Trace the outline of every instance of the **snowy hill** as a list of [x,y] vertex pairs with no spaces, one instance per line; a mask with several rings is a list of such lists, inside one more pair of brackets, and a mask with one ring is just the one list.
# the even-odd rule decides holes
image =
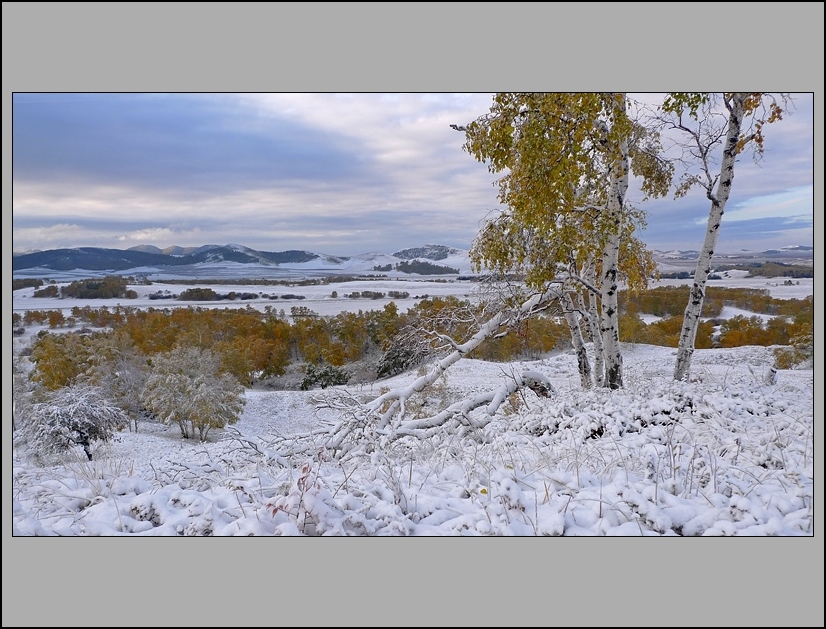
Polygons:
[[[13,278],[46,278],[53,279],[102,276],[107,274],[144,275],[154,278],[177,276],[190,277],[204,276],[221,277],[228,273],[259,277],[284,277],[294,273],[319,276],[385,273],[401,277],[409,275],[395,269],[401,263],[409,267],[417,261],[437,274],[452,274],[439,266],[456,270],[459,275],[473,274],[468,250],[432,244],[400,250],[391,254],[377,251],[348,256],[334,255],[297,249],[282,251],[257,250],[240,244],[215,245],[210,244],[197,247],[172,246],[161,249],[152,245],[139,245],[125,250],[88,247],[39,251],[13,256]],[[716,253],[714,259],[716,263],[727,264],[774,261],[791,264],[813,265],[813,247],[795,245],[766,251],[741,251],[734,253]],[[699,256],[697,250],[654,250],[653,254],[662,271],[692,270]]]
[[194,276],[208,274],[217,277],[225,275],[225,270],[235,274],[262,277],[283,277],[287,271],[311,275],[327,275],[375,273],[380,268],[390,266],[388,273],[407,274],[393,271],[398,263],[420,261],[455,269],[461,274],[471,273],[468,252],[439,245],[428,245],[391,254],[374,252],[351,256],[339,256],[302,250],[272,251],[257,250],[238,244],[228,244],[223,246],[215,245],[187,248],[174,246],[163,249],[150,245],[141,245],[125,250],[87,247],[83,248],[50,250],[16,256],[12,259],[14,278],[48,278],[73,277],[79,274],[85,277],[103,276],[107,274],[161,276]]

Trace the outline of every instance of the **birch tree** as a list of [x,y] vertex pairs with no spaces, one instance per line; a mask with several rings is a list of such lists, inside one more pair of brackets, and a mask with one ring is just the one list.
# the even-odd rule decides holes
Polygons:
[[[680,380],[688,379],[704,300],[707,280],[712,269],[711,262],[718,242],[723,214],[731,193],[737,156],[747,149],[752,149],[756,159],[762,156],[764,145],[763,126],[782,119],[783,109],[780,104],[790,101],[787,95],[777,97],[761,93],[728,93],[718,94],[674,93],[666,98],[661,108],[666,117],[660,119],[668,127],[682,133],[689,139],[682,145],[686,152],[689,168],[682,177],[676,191],[676,197],[684,196],[695,185],[701,187],[711,204],[702,248],[696,265],[693,284],[690,290],[679,341],[673,379]],[[719,172],[713,172],[716,161],[715,152],[722,146]],[[690,169],[696,165],[697,170]]]
[[[627,200],[630,173],[640,176],[645,196],[663,196],[669,189],[673,169],[669,163],[659,158],[659,137],[634,123],[629,115],[626,95],[619,93],[497,93],[489,113],[464,126],[453,125],[467,135],[464,149],[486,165],[491,173],[505,173],[497,180],[500,202],[507,208],[483,228],[470,253],[477,270],[488,269],[503,274],[520,273],[528,287],[541,291],[548,281],[558,281],[561,272],[578,289],[587,288],[596,298],[597,322],[591,321],[599,330],[602,366],[596,381],[611,388],[622,388],[622,358],[619,344],[618,315],[618,289],[623,277],[633,286],[643,284],[655,268],[649,252],[633,235],[642,222],[642,214],[630,207]],[[639,256],[626,265],[620,252]],[[584,279],[590,272],[595,282]],[[586,365],[580,363],[581,376]]]

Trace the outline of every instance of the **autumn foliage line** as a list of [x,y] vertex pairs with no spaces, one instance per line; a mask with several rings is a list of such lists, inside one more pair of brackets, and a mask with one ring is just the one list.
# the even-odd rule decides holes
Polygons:
[[[438,335],[461,340],[474,334],[480,318],[477,306],[455,297],[425,299],[403,314],[392,301],[379,310],[344,312],[324,318],[305,307],[294,307],[291,319],[272,308],[213,309],[197,307],[155,309],[74,307],[68,317],[60,311],[28,311],[23,315],[13,313],[13,327],[43,325],[58,329],[80,327],[77,334],[51,334],[41,331],[29,351],[34,367],[32,379],[53,390],[69,384],[112,351],[106,349],[119,339],[145,360],[182,346],[208,349],[221,357],[221,369],[246,386],[269,377],[282,375],[291,363],[342,368],[364,360],[376,365],[375,377],[392,375],[414,367],[439,353]],[[764,290],[709,287],[705,305],[707,319],[702,322],[697,340],[697,348],[751,345],[795,347],[813,331],[813,298],[783,300],[772,298]],[[685,288],[662,287],[621,295],[621,341],[675,347],[679,339]],[[564,319],[548,314],[523,320],[510,333],[490,340],[473,351],[469,357],[493,361],[535,358],[554,349],[567,349],[571,347],[570,333]],[[719,317],[726,306],[754,312],[754,316]],[[643,322],[642,314],[659,317],[655,322]]]
[[[811,336],[813,325],[813,295],[802,299],[778,299],[770,297],[767,291],[757,289],[710,287],[706,292],[704,308],[706,318],[700,322],[695,345],[699,349],[715,347],[737,347],[747,345],[771,346],[775,345],[786,346],[799,343],[801,337]],[[672,347],[677,347],[683,322],[682,312],[685,289],[677,287],[661,287],[628,295],[622,300],[625,305],[620,322],[621,338],[624,342],[641,343]],[[750,316],[740,315],[721,318],[724,306],[756,313]],[[657,321],[647,324],[641,318],[642,314],[660,317]],[[787,360],[778,363],[779,369],[792,366]],[[785,353],[778,351],[776,357]]]

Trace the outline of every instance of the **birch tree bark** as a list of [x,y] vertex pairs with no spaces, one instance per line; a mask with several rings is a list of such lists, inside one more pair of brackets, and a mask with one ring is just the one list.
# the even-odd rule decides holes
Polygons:
[[[605,385],[613,390],[623,387],[622,358],[619,342],[618,303],[618,267],[620,243],[621,222],[628,186],[628,141],[624,135],[620,135],[616,143],[616,151],[610,164],[610,184],[606,212],[610,227],[607,231],[606,243],[603,252],[600,322],[605,360]],[[617,108],[624,118],[626,114],[625,94],[617,96]]]
[[579,315],[572,299],[570,292],[566,291],[564,294],[563,306],[565,319],[568,324],[571,335],[572,344],[577,357],[578,368],[581,384],[583,389],[589,389],[593,387],[593,380],[590,362],[579,322]]
[[[703,245],[696,265],[693,285],[690,290],[679,341],[674,371],[674,380],[684,380],[689,377],[697,332],[702,312],[708,278],[712,268],[711,263],[717,246],[723,214],[731,193],[736,158],[749,143],[754,143],[756,155],[762,154],[763,146],[762,128],[764,124],[774,122],[781,119],[782,110],[773,98],[767,107],[764,103],[765,95],[758,93],[731,93],[723,95],[722,102],[727,112],[727,121],[719,173],[716,177],[711,174],[710,151],[717,144],[719,135],[712,131],[703,133],[701,119],[696,129],[683,125],[681,116],[673,127],[689,134],[692,140],[694,155],[700,159],[701,174],[685,178],[683,183],[678,189],[678,196],[685,193],[690,186],[697,184],[705,189],[707,198],[711,203]],[[682,108],[688,106],[693,117],[697,119],[697,110],[701,104],[710,102],[709,98],[682,94],[672,96],[671,103],[664,109],[681,114]],[[762,106],[765,115],[756,117],[748,132],[744,133],[744,119]]]
[[720,228],[726,204],[729,198],[734,175],[734,166],[743,118],[743,101],[747,95],[743,93],[735,93],[725,103],[729,113],[726,137],[724,142],[723,157],[716,189],[707,191],[707,197],[711,203],[704,241],[695,269],[694,282],[690,292],[689,301],[684,313],[684,319],[679,341],[674,376],[675,380],[682,380],[688,377],[703,305],[707,280],[711,270],[711,261],[719,238]]
[[[605,369],[604,350],[599,323],[597,295],[591,290],[587,291],[588,299],[588,303],[586,307],[582,293],[578,294],[583,312],[587,313],[586,320],[587,320],[593,341],[594,361],[594,379],[596,387],[603,387],[605,382]],[[585,275],[586,282],[594,284],[594,271],[593,266],[589,265],[589,269]]]

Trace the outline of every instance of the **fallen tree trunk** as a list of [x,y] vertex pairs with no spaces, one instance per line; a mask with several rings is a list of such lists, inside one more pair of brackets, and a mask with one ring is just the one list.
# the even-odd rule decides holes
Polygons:
[[[332,451],[334,457],[341,458],[354,451],[368,449],[379,443],[386,444],[406,436],[424,438],[455,427],[462,435],[469,429],[478,429],[489,423],[503,402],[514,392],[527,387],[541,397],[548,397],[555,391],[551,382],[542,374],[532,371],[512,375],[506,383],[497,389],[451,405],[431,417],[411,419],[406,418],[406,406],[410,397],[436,382],[448,369],[488,339],[507,334],[514,323],[548,307],[550,303],[565,296],[559,288],[550,288],[544,292],[534,294],[517,308],[510,310],[502,310],[482,325],[472,337],[461,344],[443,335],[439,337],[453,346],[453,351],[437,362],[430,372],[419,377],[408,386],[388,391],[368,402],[360,402],[349,394],[329,397],[318,404],[341,411],[343,418],[330,428],[285,438],[280,438],[269,444],[256,444],[259,453],[279,462],[284,462],[291,457],[321,448]],[[469,413],[482,406],[487,406],[487,418],[472,420]],[[243,438],[236,436],[236,440],[243,443]]]

